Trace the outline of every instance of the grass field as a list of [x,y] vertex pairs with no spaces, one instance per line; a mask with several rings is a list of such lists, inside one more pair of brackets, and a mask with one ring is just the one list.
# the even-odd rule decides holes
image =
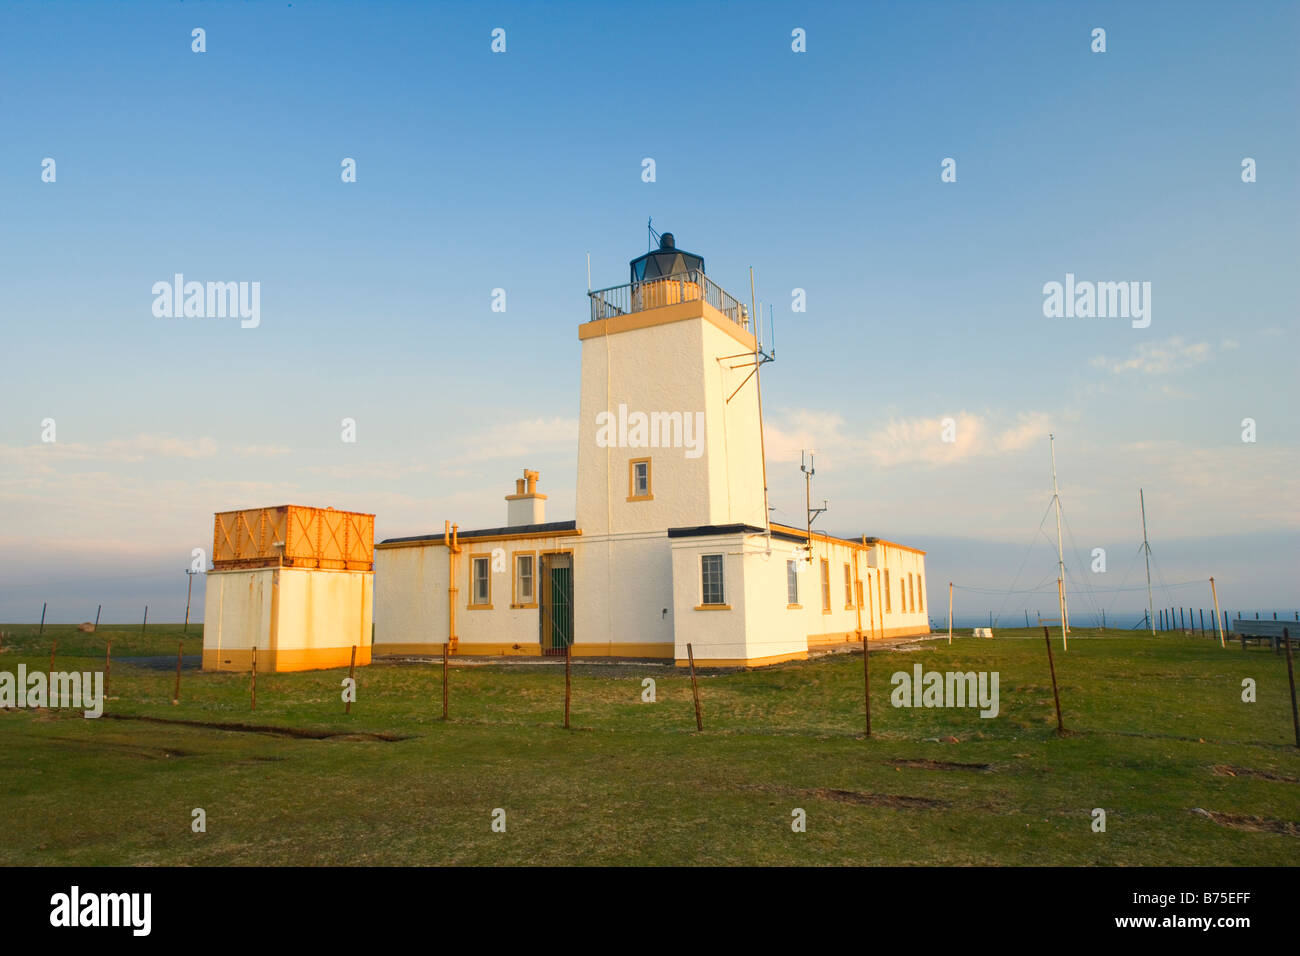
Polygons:
[[[1132,632],[1075,632],[1068,653],[1053,645],[1067,735],[1058,737],[1042,631],[999,631],[997,639],[925,643],[920,650],[872,652],[873,739],[863,739],[862,655],[841,655],[747,672],[700,673],[705,732],[696,734],[689,679],[681,670],[654,664],[574,664],[572,730],[563,730],[563,664],[453,662],[450,721],[441,721],[441,665],[380,663],[358,670],[358,700],[346,717],[340,695],[345,670],[257,677],[257,712],[249,712],[249,676],[185,670],[180,705],[172,705],[174,670],[146,656],[175,659],[180,626],[103,628],[91,636],[63,627],[6,626],[0,670],[47,670],[52,639],[58,639],[57,670],[102,669],[105,638],[114,638],[109,702],[98,721],[68,710],[0,711],[0,864],[907,864],[1292,865],[1300,856],[1300,752],[1294,747],[1285,657],[1192,637],[1135,637]],[[890,675],[920,662],[926,670],[999,671],[1000,714],[983,720],[977,710],[892,708]],[[643,677],[657,681],[657,703],[641,702]],[[1242,703],[1242,679],[1257,681],[1257,703]],[[191,832],[192,809],[206,811],[207,832]],[[793,809],[806,810],[807,832],[791,832]],[[184,653],[200,653],[199,627],[191,626]],[[1093,808],[1107,811],[1106,832],[1092,832]],[[490,828],[494,808],[506,810],[506,832]]]

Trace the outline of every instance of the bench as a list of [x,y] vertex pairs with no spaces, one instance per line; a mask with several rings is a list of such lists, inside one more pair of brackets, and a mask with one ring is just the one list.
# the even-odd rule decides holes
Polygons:
[[1283,628],[1290,630],[1293,649],[1300,641],[1300,622],[1287,621],[1237,619],[1232,621],[1231,635],[1239,639],[1244,651],[1247,640],[1271,644],[1275,652],[1280,654],[1284,643]]

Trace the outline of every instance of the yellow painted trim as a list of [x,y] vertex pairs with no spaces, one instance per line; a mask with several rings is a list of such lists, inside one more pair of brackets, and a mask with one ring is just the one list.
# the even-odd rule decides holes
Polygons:
[[[827,543],[861,551],[869,551],[871,546],[854,541],[831,537],[817,532],[812,532],[812,540]],[[808,537],[807,530],[773,522],[770,527],[775,531],[797,535],[805,541]]]
[[[651,457],[629,459],[628,468],[628,495],[626,499],[628,502],[653,500],[652,468]],[[648,492],[644,495],[635,495],[635,465],[639,463],[645,463],[647,473],[646,488]]]
[[[538,583],[537,579],[538,563],[536,552],[532,550],[511,551],[511,563],[510,561],[512,607],[517,609],[528,608],[534,608],[538,607],[537,598]],[[531,602],[520,602],[517,587],[519,578],[518,569],[518,560],[519,556],[527,556],[532,558],[532,572],[531,576],[533,596]]]
[[[487,537],[483,536],[466,539],[466,543],[471,545],[483,542],[494,542],[523,539],[538,539],[571,536],[581,536],[581,529],[564,529],[551,531],[537,532],[509,533]],[[402,548],[434,546],[443,547],[447,546],[443,540],[427,539],[415,541],[389,542],[378,544],[374,547],[382,550]]]
[[913,553],[923,555],[927,554],[926,551],[879,538],[873,540],[869,538],[866,547],[869,549],[877,545],[882,545],[887,547],[894,548]]
[[[442,655],[443,642],[432,643],[386,642],[373,645],[372,650],[373,656],[377,658],[386,656],[405,655]],[[456,652],[452,652],[453,657]]]
[[626,643],[607,642],[603,643],[576,643],[572,645],[571,656],[578,657],[626,657],[673,658],[675,651],[675,643]]
[[931,628],[927,625],[906,625],[894,627],[887,627],[883,629],[883,637],[909,636],[926,635],[931,634]]
[[732,606],[728,604],[723,604],[703,605],[694,606],[694,610],[698,611],[721,610],[732,610]]
[[[807,660],[807,651],[797,651],[792,653],[745,659],[718,659],[696,658],[695,662],[696,666],[719,667],[743,666],[748,667],[765,666],[792,660]],[[679,667],[689,666],[689,659],[677,659],[674,664]]]
[[525,493],[521,494],[512,494],[505,496],[505,500],[509,501],[511,500],[534,499],[547,500],[547,495],[539,493]]
[[[258,648],[258,673],[278,673],[349,667],[352,649],[351,645],[344,647],[286,649],[273,650],[263,647]],[[222,671],[251,672],[252,648],[232,649],[204,648],[202,655],[202,666],[205,671]],[[365,645],[358,645],[356,663],[361,666],[371,663],[372,649]]]
[[[627,657],[672,659],[675,652],[675,645],[671,643],[631,643],[603,642],[574,644],[571,653],[573,657]],[[541,656],[540,644],[474,643],[461,642],[453,656]],[[442,643],[414,643],[394,642],[373,645],[374,657],[395,656],[442,656]]]
[[475,642],[460,641],[457,651],[458,656],[476,655],[487,656],[497,655],[502,656],[526,656],[533,657],[542,655],[540,645],[535,643]]
[[824,647],[833,646],[849,643],[859,643],[861,638],[852,631],[845,631],[811,635],[807,636],[808,647],[810,650]]
[[[451,656],[540,656],[540,645],[524,643],[484,642],[479,643],[458,641],[455,649],[451,652]],[[443,643],[424,643],[394,642],[374,645],[373,652],[376,657],[389,656],[441,656]]]
[[802,604],[787,604],[787,609],[802,609]]
[[702,300],[692,300],[605,319],[585,322],[578,326],[578,339],[584,340],[699,318],[706,320],[732,337],[751,352],[756,346],[756,339],[753,335]]
[[[468,559],[468,570],[470,602],[466,605],[466,609],[473,610],[492,609],[492,594],[493,584],[492,579],[493,573],[491,563],[492,556],[491,552],[470,552]],[[487,575],[488,591],[488,600],[486,604],[473,604],[476,587],[474,576],[474,563],[479,558],[486,559],[489,571]]]

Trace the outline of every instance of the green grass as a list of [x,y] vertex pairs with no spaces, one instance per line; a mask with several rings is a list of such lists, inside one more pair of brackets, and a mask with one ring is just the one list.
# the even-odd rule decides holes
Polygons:
[[[347,717],[340,698],[343,670],[257,677],[257,712],[249,712],[249,676],[185,671],[180,705],[171,705],[174,671],[131,665],[124,655],[175,655],[179,626],[107,628],[92,636],[49,625],[41,638],[31,626],[7,626],[0,670],[47,669],[51,640],[58,638],[58,669],[100,669],[106,635],[113,634],[114,658],[106,717],[91,721],[64,710],[0,712],[0,812],[6,822],[0,864],[910,864],[1290,865],[1300,858],[1300,753],[1294,747],[1285,660],[1264,649],[1221,648],[1208,639],[1078,631],[1065,654],[1053,643],[1067,735],[1058,738],[1042,632],[1002,630],[994,641],[962,637],[911,652],[872,652],[873,740],[862,738],[862,656],[845,655],[745,672],[702,672],[699,680],[706,731],[695,733],[689,678],[679,669],[652,664],[574,665],[572,731],[563,730],[563,667],[547,664],[452,665],[450,722],[441,721],[440,665],[379,663],[358,670],[358,700]],[[927,670],[999,671],[1001,714],[982,720],[976,710],[892,708],[889,676],[918,662]],[[308,739],[123,718],[253,725],[337,735]],[[657,703],[641,703],[642,677],[657,680]],[[1258,703],[1240,701],[1244,677],[1258,681]],[[207,833],[191,832],[191,809],[207,811]],[[791,832],[792,809],[807,810],[807,833]],[[1107,810],[1106,833],[1090,830],[1094,807]],[[506,809],[507,832],[491,832],[491,812]],[[193,626],[184,653],[198,654],[201,639]],[[926,762],[988,766],[938,769]]]

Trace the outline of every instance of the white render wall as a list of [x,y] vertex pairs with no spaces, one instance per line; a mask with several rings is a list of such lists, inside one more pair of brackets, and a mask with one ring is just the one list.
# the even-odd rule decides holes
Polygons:
[[[670,657],[673,643],[673,613],[671,559],[665,532],[591,539],[579,535],[498,541],[461,539],[462,552],[457,558],[457,588],[456,627],[460,654],[539,654],[539,607],[512,607],[513,563],[515,553],[524,552],[573,551],[575,655]],[[447,634],[448,564],[446,548],[439,541],[426,544],[376,548],[375,653],[439,653]],[[469,608],[470,559],[473,554],[491,554],[494,548],[503,549],[507,570],[492,573],[491,609]],[[535,588],[541,587],[541,575],[535,570]]]
[[600,654],[603,646],[612,655],[666,657],[671,655],[674,641],[675,610],[671,553],[666,531],[589,538],[584,533],[581,548],[581,563],[575,570],[575,653]]
[[364,571],[277,567],[209,571],[206,582],[203,658],[205,669],[245,669],[251,666],[251,649],[259,650],[259,669],[288,671],[347,665],[352,647],[356,645],[358,664],[369,661],[373,600],[373,573]]
[[[670,539],[673,571],[673,596],[677,612],[674,632],[674,658],[680,662],[688,660],[687,644],[691,643],[695,661],[707,665],[712,662],[743,661],[753,657],[746,631],[746,601],[745,583],[746,557],[742,552],[747,537],[741,534],[697,536]],[[703,554],[723,553],[724,583],[724,600],[730,605],[729,609],[696,610],[702,601],[700,559]]]
[[758,388],[761,373],[746,381],[754,366],[748,354],[735,357],[745,349],[736,339],[709,322],[702,321],[703,332],[706,429],[708,455],[711,465],[709,476],[709,518],[703,523],[712,525],[742,523],[758,527],[766,527],[767,515],[764,497],[762,443],[759,425]]
[[[858,642],[862,633],[869,639],[930,632],[926,615],[919,610],[903,614],[897,599],[890,602],[890,610],[882,615],[883,576],[869,565],[869,551],[849,543],[814,539],[813,562],[798,573],[798,606],[787,603],[787,561],[794,560],[803,566],[805,544],[773,536],[769,556],[767,537],[758,533],[672,538],[674,595],[677,607],[676,656],[679,661],[686,659],[686,643],[690,641],[697,661],[768,663],[803,656],[810,650]],[[700,556],[723,553],[725,599],[731,608],[699,610],[701,586]],[[924,555],[892,546],[884,556],[890,563],[892,585],[896,588],[898,571],[924,574]],[[823,606],[821,560],[828,560],[830,610]],[[845,601],[844,566],[849,564],[851,601]],[[862,604],[858,605],[856,580],[862,580]]]
[[429,645],[429,654],[446,640],[447,630],[448,573],[447,550],[438,543],[418,546],[388,547],[377,546],[374,553],[375,583],[374,638],[376,653],[385,653],[381,645]]
[[886,602],[886,635],[891,637],[897,628],[899,633],[914,633],[929,626],[930,617],[946,619],[947,607],[942,608],[942,613],[931,613],[926,593],[925,555],[916,551],[887,542],[876,542],[870,549],[872,567],[878,568],[881,574],[880,588],[883,595],[887,579],[889,596]]
[[[702,315],[722,316],[705,303],[686,303],[702,313],[690,318],[582,340],[582,361],[576,514],[578,527],[589,537],[630,532],[664,532],[669,528],[746,522],[759,525],[765,524],[761,449],[756,382],[752,379],[737,391],[753,367],[745,346]],[[704,435],[695,434],[697,448],[599,446],[597,416],[605,411],[617,419],[622,404],[629,414],[678,413],[687,416],[703,415]],[[627,501],[629,462],[650,457],[652,501]]]
[[[492,539],[460,538],[461,553],[456,556],[456,629],[460,653],[516,654],[527,655],[540,653],[538,607],[514,607],[514,557],[522,552],[534,555],[534,606],[540,583],[539,565],[541,552],[573,550],[575,597],[583,574],[579,553],[581,536],[550,536]],[[448,550],[438,538],[424,542],[375,547],[376,598],[375,617],[375,653],[440,653],[448,634]],[[492,567],[497,548],[501,569],[491,571],[491,608],[471,608],[471,559],[486,554]]]
[[213,570],[206,573],[203,637],[205,651],[213,650],[219,653],[227,650],[246,651],[255,646],[268,648],[271,626],[273,578],[277,569],[273,568],[222,571]]
[[[597,414],[606,410],[616,417],[621,403],[631,412],[704,412],[701,320],[687,320],[583,340],[576,508],[577,525],[587,537],[598,537],[610,532],[665,532],[666,528],[709,523],[707,454],[688,459],[685,448],[600,447],[597,443]],[[651,457],[651,501],[627,502],[629,461]]]

